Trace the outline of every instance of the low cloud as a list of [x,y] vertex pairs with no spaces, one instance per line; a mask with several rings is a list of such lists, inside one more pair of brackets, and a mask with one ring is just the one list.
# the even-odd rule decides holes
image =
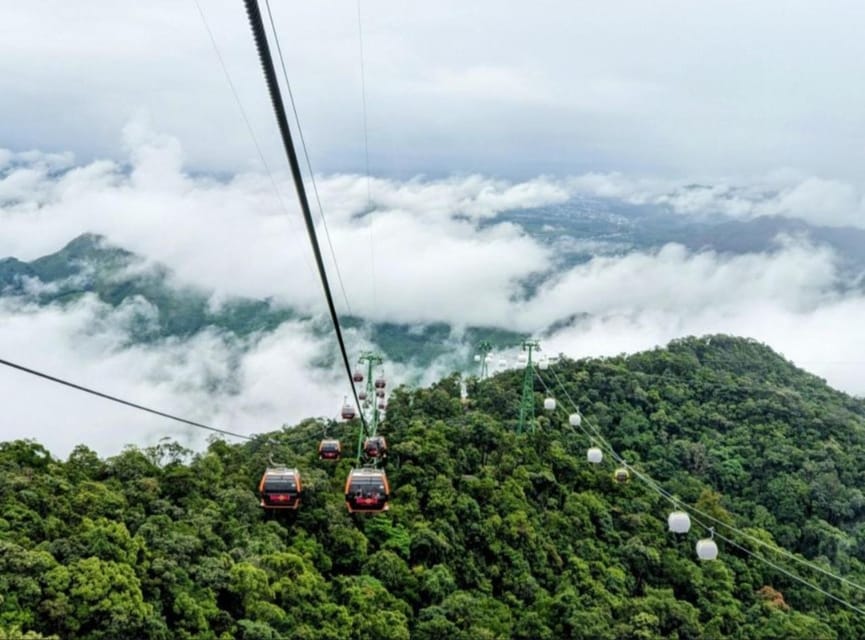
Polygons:
[[[306,324],[288,321],[271,334],[254,336],[245,340],[209,328],[188,339],[168,339],[148,344],[127,344],[129,315],[136,311],[127,304],[114,309],[88,295],[71,305],[40,307],[5,300],[0,307],[0,351],[6,359],[166,412],[245,435],[273,430],[284,423],[294,423],[308,416],[335,417],[339,407],[334,391],[338,385],[335,371],[313,366],[327,354],[330,345],[315,338]],[[200,448],[210,433],[99,399],[4,367],[0,374],[0,385],[15,392],[4,394],[6,415],[2,439],[33,438],[48,445],[57,454],[64,455],[83,442],[104,454],[116,453],[127,443],[154,444],[167,435],[191,447]]]
[[566,180],[567,184],[574,192],[615,199],[638,205],[648,204],[662,206],[678,214],[699,216],[720,215],[741,219],[749,219],[761,216],[782,216],[801,220],[819,226],[865,228],[865,195],[860,187],[839,180],[803,175],[796,171],[786,170],[774,172],[756,180],[733,182],[726,179],[714,180],[707,184],[665,179],[633,178],[617,173],[602,174],[592,173]]
[[[409,363],[389,364],[388,375],[395,381],[429,383],[472,355],[458,337],[461,327],[489,324],[544,336],[543,350],[572,356],[607,355],[653,347],[683,335],[722,332],[759,338],[842,390],[865,394],[865,339],[857,340],[865,299],[855,288],[845,286],[835,253],[796,238],[780,238],[771,253],[731,255],[692,251],[672,243],[655,250],[600,256],[580,265],[559,268],[557,245],[540,242],[516,225],[496,220],[498,212],[563,203],[580,194],[668,207],[684,215],[722,214],[743,218],[767,214],[808,216],[825,204],[820,224],[853,222],[862,197],[851,185],[787,174],[770,175],[764,184],[700,186],[607,174],[591,174],[566,180],[543,178],[516,183],[474,175],[433,180],[419,178],[404,182],[351,175],[319,176],[318,185],[352,311],[366,319],[417,324],[448,321],[454,328],[451,353],[420,373]],[[243,338],[209,328],[188,339],[167,339],[145,344],[130,343],[130,323],[156,319],[150,302],[136,297],[113,309],[89,294],[67,305],[35,306],[28,297],[0,299],[0,355],[147,405],[246,434],[266,431],[308,416],[336,416],[346,387],[338,364],[322,368],[321,361],[333,362],[332,341],[312,330],[324,310],[304,228],[286,176],[275,176],[279,198],[269,176],[247,172],[223,181],[184,173],[181,145],[136,123],[126,129],[130,165],[101,160],[77,166],[67,154],[0,154],[0,254],[28,260],[53,252],[81,233],[95,232],[145,258],[136,270],[158,261],[167,266],[178,284],[213,292],[214,305],[233,296],[269,299],[311,314],[317,320],[285,323],[273,332]],[[34,436],[62,455],[81,442],[111,454],[128,442],[151,444],[165,434],[199,447],[205,434],[3,369],[0,385],[11,390],[4,439]],[[352,353],[374,346],[375,337],[348,331]],[[530,276],[542,283],[529,294],[523,284]],[[43,285],[32,281],[27,291],[35,295]]]

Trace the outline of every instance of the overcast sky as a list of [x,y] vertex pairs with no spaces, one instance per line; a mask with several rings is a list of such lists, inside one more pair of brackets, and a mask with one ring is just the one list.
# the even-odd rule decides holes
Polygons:
[[[372,172],[383,177],[476,172],[512,178],[614,171],[682,178],[750,177],[789,167],[808,174],[860,184],[865,150],[865,84],[857,80],[865,75],[865,4],[856,0],[763,0],[559,2],[362,0]],[[139,2],[42,0],[8,4],[0,21],[0,142],[7,148],[74,151],[82,161],[97,157],[120,158],[121,130],[134,114],[146,113],[156,130],[180,139],[191,170],[232,171],[258,166],[257,156],[193,0]],[[355,0],[318,0],[314,2],[273,2],[277,25],[316,170],[326,172],[360,170],[363,164],[358,18]],[[241,1],[236,0],[200,0],[227,66],[270,163],[282,163],[272,117]]]
[[[590,312],[592,320],[553,334],[544,348],[577,357],[647,349],[683,335],[725,332],[758,338],[847,392],[865,394],[865,339],[860,337],[865,300],[855,289],[839,292],[838,255],[797,238],[780,238],[775,252],[738,256],[691,252],[674,244],[653,252],[601,257],[556,275],[528,302],[520,296],[518,280],[556,265],[554,250],[509,223],[480,224],[501,211],[564,202],[578,193],[664,206],[685,216],[717,212],[744,219],[766,214],[796,217],[815,224],[865,226],[862,173],[865,133],[865,40],[859,36],[865,13],[862,2],[564,2],[414,2],[363,0],[373,214],[357,217],[366,207],[357,10],[355,1],[272,2],[328,220],[354,312],[380,320],[416,323],[491,324],[533,333],[575,313]],[[213,292],[214,304],[231,295],[265,298],[317,313],[324,308],[241,2],[200,0],[283,201],[276,197],[193,2],[45,2],[8,4],[0,20],[0,255],[30,260],[54,251],[87,230],[170,268],[177,282]],[[188,340],[129,346],[128,314],[147,306],[142,300],[114,310],[88,297],[65,309],[0,299],[0,355],[172,412],[252,434],[317,414],[332,417],[346,392],[338,372],[313,367],[330,345],[313,338],[303,322],[243,342],[210,330]],[[0,438],[36,437],[62,455],[82,441],[104,453],[179,432],[171,425],[0,370],[7,414]],[[427,370],[427,381],[448,371],[443,363]],[[350,334],[354,352],[368,345]]]

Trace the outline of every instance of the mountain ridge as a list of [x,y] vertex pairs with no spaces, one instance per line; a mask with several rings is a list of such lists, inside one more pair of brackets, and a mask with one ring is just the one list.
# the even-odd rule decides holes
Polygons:
[[[342,483],[353,461],[318,462],[314,445],[326,433],[352,448],[357,424],[309,420],[236,446],[218,440],[198,454],[168,442],[102,460],[84,446],[61,462],[33,442],[0,443],[0,594],[0,628],[77,638],[115,637],[122,632],[144,638],[488,638],[705,639],[726,638],[855,640],[865,635],[865,618],[752,556],[761,556],[860,608],[862,592],[753,543],[782,544],[800,558],[858,584],[865,582],[865,502],[859,489],[865,476],[865,402],[832,389],[756,341],[717,335],[673,341],[666,347],[628,356],[560,361],[539,373],[534,388],[537,407],[550,387],[560,403],[556,414],[539,411],[535,432],[516,434],[522,372],[506,371],[485,380],[469,379],[467,405],[456,374],[423,389],[398,388],[392,392],[383,429],[390,443],[391,511],[380,517],[349,517],[342,504]],[[610,457],[598,467],[586,463],[587,436],[568,427],[569,397],[578,405],[585,425],[593,425],[628,463],[649,474],[691,511],[695,528],[684,538],[664,531],[670,504],[635,476],[626,485],[613,482]],[[308,489],[297,515],[268,517],[259,510],[254,490],[263,468],[272,460],[301,469]],[[694,541],[709,535],[704,513],[716,518],[720,559],[702,563],[695,558]]]

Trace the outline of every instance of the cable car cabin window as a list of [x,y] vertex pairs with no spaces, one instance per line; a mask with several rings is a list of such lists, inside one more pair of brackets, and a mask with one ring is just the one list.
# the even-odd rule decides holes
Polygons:
[[374,494],[385,495],[385,487],[384,482],[378,479],[364,479],[362,480],[353,480],[350,485],[350,493],[357,495],[369,495]]
[[263,490],[267,493],[297,493],[297,485],[293,478],[287,479],[271,479],[269,478],[265,480]]

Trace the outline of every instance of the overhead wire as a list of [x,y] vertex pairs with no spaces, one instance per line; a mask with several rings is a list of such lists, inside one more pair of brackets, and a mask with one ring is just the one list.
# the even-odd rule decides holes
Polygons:
[[352,313],[351,308],[341,274],[325,215],[307,147],[287,70],[282,51],[280,42],[271,9],[269,0],[265,0],[268,17],[289,99],[295,121],[314,195],[322,222],[338,281],[348,314]]
[[[593,440],[600,442],[610,453],[615,460],[630,470],[670,501],[684,507],[719,526],[724,527],[735,532],[753,543],[785,557],[799,564],[845,584],[861,592],[865,592],[865,586],[859,584],[798,556],[780,546],[771,544],[714,516],[686,503],[668,492],[656,481],[622,458],[589,419],[583,419],[584,424],[595,434]],[[566,399],[578,413],[579,409],[556,373],[551,367],[550,371]],[[546,389],[549,390],[539,373],[538,375]]]
[[327,305],[347,377],[364,429],[366,429],[366,422],[352,377],[352,371],[347,352],[327,273],[325,267],[301,172],[290,129],[286,112],[269,45],[263,20],[257,0],[244,0],[246,9],[277,123],[291,171],[316,263]]
[[[581,417],[578,427],[591,441],[604,447],[616,462],[624,466],[653,490],[675,507],[688,511],[695,522],[721,539],[746,553],[750,556],[769,565],[801,583],[825,595],[859,613],[865,614],[865,610],[791,572],[762,556],[754,553],[721,534],[713,527],[702,522],[694,514],[725,528],[750,541],[857,590],[865,592],[865,587],[799,557],[779,546],[770,544],[683,501],[661,487],[658,482],[623,459],[600,433],[598,429],[583,415],[554,370],[549,368],[564,396],[571,406]],[[554,395],[537,369],[535,374],[549,395]],[[594,433],[586,431],[584,424]]]
[[364,43],[362,23],[361,0],[356,0],[358,32],[362,111],[362,119],[364,139],[365,174],[367,198],[367,210],[369,229],[369,239],[373,304],[375,309],[378,305],[377,298],[376,269],[374,235],[372,216],[373,211],[371,193],[371,182],[369,152],[368,121]]
[[[287,219],[291,219],[280,189],[263,151],[255,132],[220,50],[214,34],[210,26],[199,0],[193,0],[204,27],[208,35],[212,47],[235,101],[263,167],[269,179],[280,206]],[[310,273],[314,277],[314,270],[306,253],[302,253],[303,259]]]
[[859,607],[844,599],[820,587],[789,571],[783,567],[762,556],[755,553],[739,544],[733,540],[716,532],[713,534],[726,543],[738,549],[749,556],[754,558],[772,567],[776,570],[806,586],[817,591],[839,603],[862,615],[865,615],[865,609]]
[[220,428],[215,427],[155,409],[109,394],[37,370],[5,359],[0,359],[0,365],[8,367],[38,377],[120,404],[181,423],[197,428],[245,440],[253,441],[258,438]]

